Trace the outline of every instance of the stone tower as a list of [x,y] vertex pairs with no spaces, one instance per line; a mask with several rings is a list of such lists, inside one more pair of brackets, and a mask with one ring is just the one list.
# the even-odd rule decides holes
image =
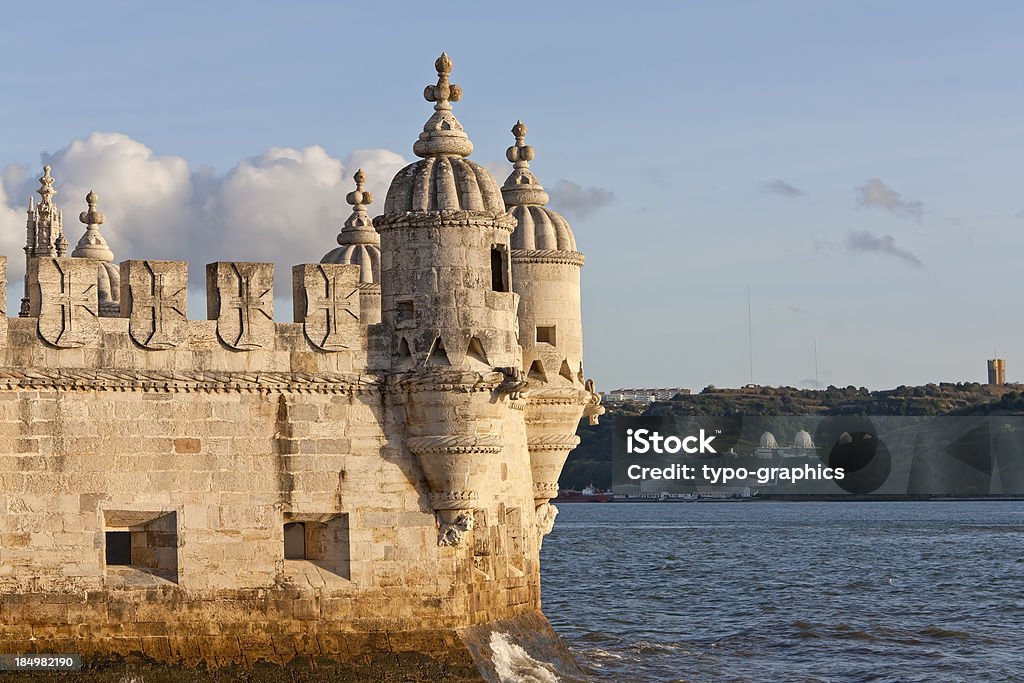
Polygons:
[[405,445],[419,460],[429,484],[431,505],[439,514],[442,539],[453,544],[473,523],[473,510],[480,507],[489,460],[513,458],[514,444],[523,442],[521,434],[513,434],[517,422],[508,414],[516,405],[520,359],[516,320],[518,297],[511,289],[509,247],[514,220],[507,215],[497,183],[487,170],[467,158],[474,148],[451,108],[461,97],[461,88],[448,82],[453,61],[444,53],[435,63],[439,81],[425,89],[425,98],[434,104],[434,111],[412,149],[421,159],[398,172],[388,190],[383,215],[374,220],[381,237],[382,317],[390,362],[392,395],[404,411]]
[[534,148],[525,144],[526,126],[518,120],[512,130],[516,143],[507,149],[506,156],[515,166],[501,189],[506,206],[518,225],[512,235],[511,265],[513,289],[520,297],[518,315],[519,337],[523,352],[522,365],[529,383],[526,425],[533,474],[535,502],[542,517],[546,503],[557,495],[559,474],[569,453],[579,442],[575,429],[585,411],[594,420],[602,411],[598,398],[585,378],[583,368],[580,292],[580,272],[585,257],[577,250],[572,230],[564,217],[546,206],[549,197],[530,169],[529,163],[534,157]]

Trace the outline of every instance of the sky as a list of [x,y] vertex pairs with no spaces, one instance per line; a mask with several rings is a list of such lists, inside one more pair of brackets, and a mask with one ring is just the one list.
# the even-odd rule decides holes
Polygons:
[[316,261],[330,249],[350,208],[343,202],[356,167],[366,169],[378,214],[392,174],[414,159],[411,146],[431,111],[422,87],[437,81],[432,62],[445,49],[456,64],[451,78],[465,93],[454,110],[476,146],[472,158],[505,177],[511,125],[522,118],[537,156],[531,167],[569,221],[587,261],[582,271],[586,364],[599,389],[623,387],[776,385],[889,387],[944,381],[984,381],[986,358],[1005,357],[1009,381],[1024,380],[1024,318],[1018,310],[1024,235],[1024,70],[1024,5],[1018,3],[754,1],[595,3],[377,3],[360,7],[334,2],[56,2],[7,5],[0,22],[0,251],[9,257],[8,311],[17,310],[23,273],[24,211],[43,163],[51,163],[71,245],[85,232],[75,218],[94,188],[108,220],[102,229],[117,258],[189,259],[191,316],[203,317],[204,264],[214,260],[273,260],[280,286],[277,320],[291,320],[287,294],[291,264]]

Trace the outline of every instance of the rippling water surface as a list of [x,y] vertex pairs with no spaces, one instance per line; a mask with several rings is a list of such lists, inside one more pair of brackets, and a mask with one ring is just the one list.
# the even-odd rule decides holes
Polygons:
[[596,680],[635,682],[654,681],[1024,681],[1024,502],[805,503],[758,502],[734,503],[562,504],[553,532],[543,541],[543,610]]

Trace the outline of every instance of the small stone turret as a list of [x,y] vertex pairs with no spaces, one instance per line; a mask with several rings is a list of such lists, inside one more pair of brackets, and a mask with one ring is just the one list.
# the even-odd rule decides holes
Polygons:
[[375,324],[381,322],[380,277],[380,237],[366,208],[375,201],[373,194],[365,189],[366,173],[359,168],[353,177],[357,188],[346,195],[346,200],[353,208],[353,212],[345,222],[341,231],[336,238],[340,246],[327,253],[320,261],[325,264],[354,264],[360,267],[359,275],[360,309],[361,321],[366,324]]
[[553,519],[553,508],[540,508],[557,495],[559,476],[568,454],[580,442],[575,433],[580,418],[586,413],[594,420],[603,411],[592,385],[584,378],[580,297],[580,271],[585,258],[577,249],[569,223],[558,213],[547,207],[548,195],[530,169],[529,163],[535,156],[534,148],[525,143],[526,127],[520,120],[511,129],[516,142],[507,149],[506,157],[515,166],[502,187],[503,198],[517,224],[511,240],[512,287],[520,297],[518,316],[520,341],[523,351],[523,367],[529,383],[526,424],[534,486],[534,496],[541,518]]
[[94,191],[90,191],[86,197],[88,209],[80,214],[79,220],[88,227],[72,253],[72,257],[93,259],[99,262],[97,269],[97,290],[99,305],[99,315],[106,317],[118,317],[120,313],[120,274],[119,267],[113,263],[114,255],[99,228],[105,221],[104,214],[97,209],[99,197]]
[[514,435],[504,433],[521,357],[516,335],[517,297],[511,287],[509,244],[514,221],[507,215],[496,181],[487,170],[466,158],[474,147],[452,111],[452,103],[461,99],[462,89],[448,81],[454,63],[445,53],[435,61],[438,83],[425,87],[425,100],[434,103],[434,111],[412,149],[421,159],[398,172],[388,191],[383,214],[374,221],[381,235],[382,269],[382,313],[385,338],[390,340],[390,384],[405,413],[405,445],[418,458],[430,487],[430,501],[441,520],[440,543],[458,545],[473,523],[473,509],[484,506],[480,493],[488,488],[489,466],[514,452]]
[[38,315],[38,307],[34,313],[31,302],[33,289],[36,285],[34,278],[32,264],[33,259],[41,257],[62,257],[66,255],[67,242],[63,234],[63,215],[52,199],[57,193],[49,164],[43,167],[43,174],[39,179],[40,187],[37,191],[41,198],[37,206],[31,199],[26,223],[27,235],[26,245],[24,251],[26,255],[25,290],[21,303],[19,317]]

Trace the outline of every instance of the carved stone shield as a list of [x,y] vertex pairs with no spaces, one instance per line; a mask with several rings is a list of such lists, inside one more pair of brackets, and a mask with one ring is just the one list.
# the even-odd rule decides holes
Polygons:
[[39,299],[38,334],[46,341],[59,348],[71,348],[84,346],[95,342],[99,335],[98,313],[97,262],[91,259],[77,258],[47,258],[39,258],[34,266]]
[[273,312],[273,263],[216,262],[207,265],[208,309],[211,318],[216,318],[218,338],[227,346],[240,350],[252,350],[272,345],[275,330]]
[[360,269],[359,265],[343,264],[305,264],[293,266],[293,294],[296,304],[296,320],[302,322],[305,335],[311,344],[324,351],[337,351],[359,347],[360,324],[360,302],[358,285]]
[[121,306],[128,306],[129,332],[132,339],[142,347],[150,349],[167,349],[176,347],[185,341],[187,330],[187,266],[186,262],[168,261],[130,260],[121,263]]

